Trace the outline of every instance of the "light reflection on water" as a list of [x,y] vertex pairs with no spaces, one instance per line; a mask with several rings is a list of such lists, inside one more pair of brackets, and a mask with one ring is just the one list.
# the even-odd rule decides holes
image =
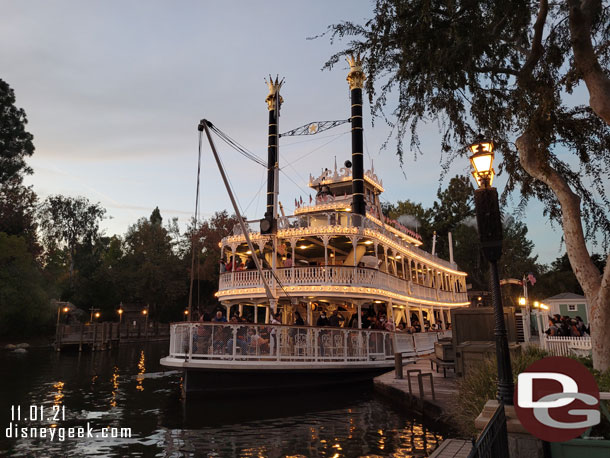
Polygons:
[[[224,395],[209,399],[190,398],[186,404],[180,397],[181,373],[177,371],[164,371],[157,361],[166,354],[167,343],[121,346],[120,351],[88,353],[56,353],[45,350],[32,350],[26,354],[0,353],[0,363],[10,377],[0,377],[0,428],[3,433],[10,422],[10,405],[19,405],[28,410],[30,405],[44,406],[50,410],[53,405],[66,405],[66,420],[54,422],[57,427],[85,426],[89,422],[94,430],[104,427],[132,428],[132,438],[95,438],[67,439],[63,442],[35,439],[6,439],[0,434],[0,456],[111,456],[208,457],[371,457],[375,456],[410,457],[427,457],[442,440],[444,433],[423,424],[420,419],[394,409],[372,396],[370,386],[359,386],[349,390],[320,390],[315,393],[290,393],[272,396],[240,397]],[[22,420],[20,427],[51,426],[51,422],[28,423]]]

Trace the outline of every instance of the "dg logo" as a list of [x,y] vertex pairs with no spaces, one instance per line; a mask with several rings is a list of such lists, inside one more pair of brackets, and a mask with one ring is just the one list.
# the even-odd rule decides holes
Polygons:
[[585,366],[573,359],[562,357],[548,357],[531,364],[525,371],[519,374],[514,396],[516,413],[521,423],[532,435],[549,442],[559,442],[571,440],[581,435],[590,427],[600,423],[599,398],[599,389],[593,376]]

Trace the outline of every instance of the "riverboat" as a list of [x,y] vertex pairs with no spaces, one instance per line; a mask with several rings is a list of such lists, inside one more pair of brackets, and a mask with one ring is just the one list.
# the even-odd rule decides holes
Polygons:
[[[293,215],[278,214],[277,172],[278,114],[282,100],[278,94],[282,83],[278,79],[269,81],[269,129],[267,210],[258,231],[252,229],[253,222],[244,222],[236,209],[241,226],[220,242],[221,258],[229,263],[229,270],[220,274],[217,297],[226,310],[227,319],[238,311],[240,317],[250,316],[253,322],[185,322],[171,324],[169,355],[160,361],[164,366],[184,369],[183,389],[186,393],[229,391],[238,392],[275,389],[301,389],[307,387],[367,380],[393,368],[395,353],[415,355],[432,352],[434,343],[439,337],[450,334],[450,309],[468,306],[465,275],[451,258],[448,262],[423,250],[421,237],[415,232],[382,216],[379,195],[384,192],[383,184],[373,167],[364,172],[362,130],[362,86],[365,78],[359,59],[351,57],[348,78],[351,94],[352,155],[343,167],[332,166],[317,176],[310,176],[309,186],[317,196],[309,202],[298,201]],[[388,323],[381,329],[363,328],[363,314],[385,315]],[[322,313],[327,314],[337,326],[316,326]],[[312,123],[299,130],[312,133],[320,125]],[[203,120],[199,130],[208,133],[212,123]],[[270,322],[277,311],[280,315],[280,324]],[[295,325],[297,313],[305,325]],[[396,327],[420,331],[410,334]]]

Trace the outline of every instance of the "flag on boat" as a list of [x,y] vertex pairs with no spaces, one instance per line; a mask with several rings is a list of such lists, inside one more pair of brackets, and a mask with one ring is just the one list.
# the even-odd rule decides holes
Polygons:
[[295,207],[298,207],[298,202],[296,198],[295,199]]
[[303,200],[301,195],[300,197],[300,202],[301,206],[303,204]]
[[312,197],[313,196],[309,195],[309,202],[311,205],[312,201]]
[[529,272],[531,273],[528,273],[527,279],[530,283],[532,286],[536,283],[536,279],[533,273]]

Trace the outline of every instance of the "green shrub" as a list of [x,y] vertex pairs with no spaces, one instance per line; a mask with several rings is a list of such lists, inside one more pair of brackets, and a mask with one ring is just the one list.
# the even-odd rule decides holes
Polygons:
[[[449,413],[453,421],[453,424],[460,434],[466,437],[471,437],[477,434],[473,421],[478,417],[487,401],[497,397],[497,370],[496,357],[485,360],[477,366],[469,370],[468,374],[463,378],[458,380],[458,392],[456,401],[452,406]],[[511,360],[514,384],[516,383],[518,374],[522,372],[532,363],[550,355],[537,347],[529,347],[518,355],[512,355]],[[610,369],[602,373],[594,369],[591,358],[574,357],[591,371],[596,379],[600,391],[610,392]],[[590,432],[590,436],[610,439],[610,418],[606,418],[602,412],[602,422]],[[610,412],[610,403],[602,400],[608,412]]]
[[[458,395],[456,401],[451,410],[450,414],[455,422],[455,426],[461,435],[470,437],[476,434],[476,430],[474,426],[474,421],[482,411],[486,401],[497,398],[497,370],[496,357],[484,360],[481,364],[470,369],[466,376],[458,381]],[[536,347],[529,347],[516,356],[512,355],[511,360],[513,376],[513,380],[516,384],[517,375],[534,362],[547,356],[546,352]]]

